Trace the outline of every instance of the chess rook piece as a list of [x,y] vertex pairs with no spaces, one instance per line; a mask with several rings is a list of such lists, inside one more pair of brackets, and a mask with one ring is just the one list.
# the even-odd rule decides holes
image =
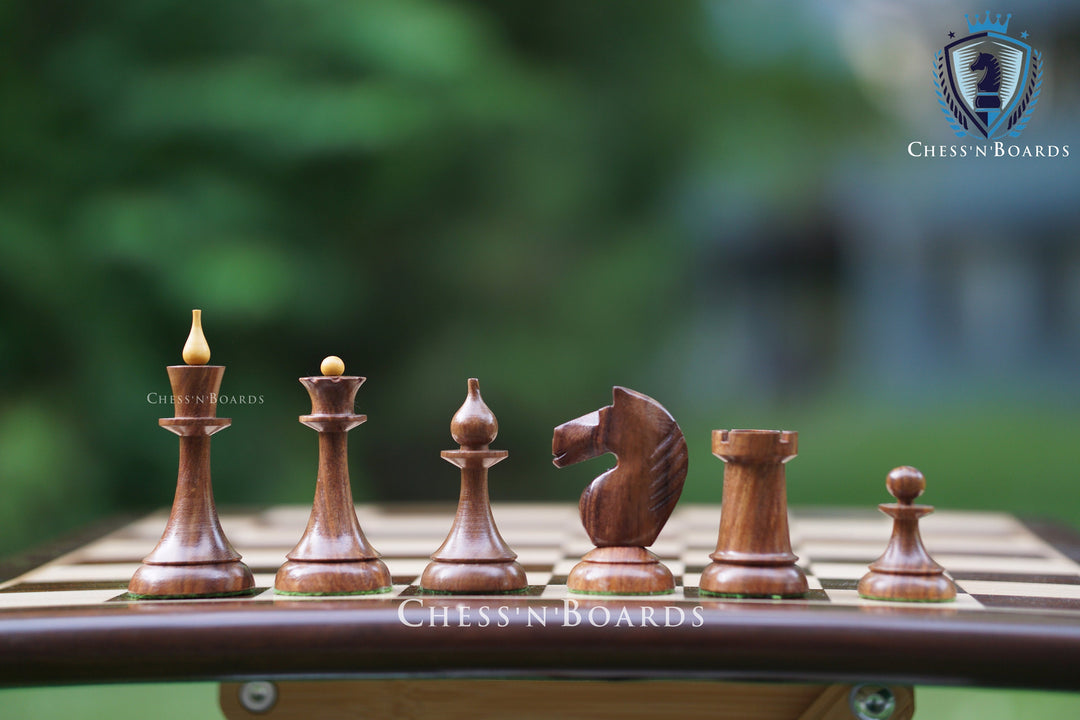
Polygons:
[[160,541],[133,576],[128,586],[129,594],[145,598],[221,596],[243,594],[254,590],[254,578],[224,534],[216,511],[211,483],[210,460],[210,436],[231,425],[229,419],[217,417],[217,398],[225,367],[208,365],[210,354],[201,326],[201,310],[193,310],[192,330],[182,353],[187,365],[167,366],[174,402],[174,417],[159,419],[160,426],[179,436],[179,468],[176,492],[169,519]]
[[887,477],[886,488],[899,502],[878,505],[880,510],[894,519],[892,534],[888,545],[882,556],[869,566],[870,570],[859,582],[858,590],[860,597],[882,600],[918,602],[945,602],[955,600],[956,586],[944,574],[944,569],[932,559],[923,544],[919,530],[919,519],[933,512],[933,506],[912,504],[925,491],[925,477],[914,467],[902,466],[891,471]]
[[319,431],[319,460],[315,496],[306,531],[276,574],[274,589],[277,593],[303,595],[343,595],[388,592],[392,585],[390,573],[364,535],[356,515],[352,497],[347,460],[347,432],[366,421],[366,416],[353,413],[356,393],[366,377],[344,376],[344,363],[334,355],[323,360],[321,370],[325,375],[298,379],[311,396],[312,414],[300,416],[300,423]]
[[652,398],[622,387],[614,387],[612,405],[555,427],[553,438],[554,465],[560,468],[610,452],[617,457],[616,467],[597,477],[582,493],[579,504],[582,522],[596,548],[586,554],[568,575],[567,588],[573,592],[599,594],[663,594],[673,592],[675,586],[672,574],[647,547],[655,541],[679,499],[687,471],[687,447],[681,430],[670,414]]
[[712,453],[725,462],[720,528],[716,550],[709,557],[714,561],[703,570],[699,585],[703,594],[742,597],[801,597],[809,591],[805,573],[794,564],[798,558],[792,553],[787,514],[785,464],[797,455],[797,432],[759,430],[713,430]]
[[467,399],[451,420],[451,434],[460,449],[441,451],[441,457],[460,469],[461,479],[460,497],[455,518],[445,541],[433,554],[421,577],[420,585],[423,591],[445,593],[496,593],[520,591],[527,587],[527,576],[513,552],[500,535],[491,512],[488,487],[488,469],[508,456],[508,451],[488,449],[498,433],[498,421],[480,396],[478,380],[472,377],[468,382]]

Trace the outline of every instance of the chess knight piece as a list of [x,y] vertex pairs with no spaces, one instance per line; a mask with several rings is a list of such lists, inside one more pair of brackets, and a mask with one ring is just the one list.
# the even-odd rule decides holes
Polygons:
[[573,592],[603,594],[661,594],[674,592],[674,579],[670,571],[646,547],[654,542],[673,510],[681,494],[688,467],[687,447],[681,430],[671,415],[652,398],[624,387],[614,387],[612,405],[555,427],[553,439],[554,465],[561,468],[611,452],[616,456],[617,466],[594,479],[581,495],[579,506],[583,525],[596,548],[585,555],[568,576],[567,587]]

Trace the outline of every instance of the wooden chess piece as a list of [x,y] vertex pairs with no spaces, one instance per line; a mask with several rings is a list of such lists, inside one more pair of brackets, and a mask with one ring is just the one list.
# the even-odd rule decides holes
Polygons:
[[911,466],[902,466],[891,471],[887,477],[886,488],[899,502],[878,505],[880,510],[894,519],[892,534],[885,552],[869,566],[870,570],[858,583],[858,592],[861,597],[880,600],[918,602],[945,602],[955,600],[956,588],[952,581],[944,575],[944,568],[933,560],[923,544],[919,530],[919,519],[933,512],[933,506],[912,504],[925,490],[925,478],[921,472]]
[[364,535],[357,518],[351,492],[347,458],[347,432],[366,421],[366,415],[353,414],[356,393],[366,377],[344,376],[344,363],[337,356],[329,356],[321,365],[322,376],[300,378],[312,401],[312,414],[300,416],[300,423],[319,431],[319,461],[314,502],[305,533],[276,574],[274,588],[276,593],[302,595],[343,595],[388,592],[393,587],[390,573]]
[[201,324],[201,311],[197,309],[193,311],[192,329],[183,350],[185,365],[167,366],[174,403],[174,417],[159,419],[160,426],[179,436],[179,467],[176,492],[169,519],[160,541],[133,576],[127,589],[132,596],[145,598],[226,596],[249,593],[254,589],[253,575],[224,535],[216,510],[211,483],[210,460],[210,436],[229,426],[232,420],[216,417],[218,394],[225,367],[208,365],[210,353]]
[[806,575],[795,563],[798,558],[792,553],[787,514],[785,464],[797,455],[797,432],[759,430],[713,430],[712,453],[725,462],[720,529],[716,549],[710,556],[713,561],[702,573],[699,585],[702,594],[741,597],[802,597],[809,591]]
[[421,577],[420,586],[424,591],[443,593],[498,593],[519,591],[527,588],[527,576],[513,552],[500,535],[491,512],[488,487],[488,469],[508,456],[507,450],[489,450],[489,444],[497,437],[498,421],[480,396],[478,380],[472,377],[468,382],[467,399],[451,420],[451,435],[461,448],[441,451],[441,457],[461,469],[461,489],[456,515],[447,537],[431,558]]
[[610,452],[617,457],[616,467],[597,477],[582,493],[579,504],[582,522],[596,548],[586,554],[568,575],[567,586],[572,592],[598,594],[666,594],[674,591],[674,579],[669,569],[645,548],[654,542],[680,497],[688,466],[686,443],[679,427],[671,415],[652,398],[622,387],[614,387],[612,405],[555,427],[553,438],[554,465],[560,468]]

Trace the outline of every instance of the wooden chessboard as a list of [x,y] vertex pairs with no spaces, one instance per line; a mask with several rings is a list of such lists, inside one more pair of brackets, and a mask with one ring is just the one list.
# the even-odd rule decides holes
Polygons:
[[453,518],[452,506],[358,506],[361,525],[392,571],[395,584],[391,593],[341,598],[280,596],[272,591],[274,573],[303,531],[309,508],[288,506],[220,514],[224,530],[256,575],[257,593],[244,597],[194,600],[130,600],[125,591],[129,578],[159,538],[168,514],[161,512],[137,520],[0,583],[0,683],[28,683],[400,675],[419,676],[705,677],[819,682],[868,679],[902,683],[949,683],[1080,689],[1072,664],[1080,649],[1080,535],[1058,526],[1024,523],[1005,513],[939,511],[922,522],[925,544],[960,587],[954,604],[889,603],[859,599],[854,585],[889,540],[890,520],[872,510],[792,510],[792,544],[810,580],[810,596],[799,600],[738,600],[703,596],[695,586],[716,540],[719,506],[680,505],[652,549],[674,573],[678,587],[672,596],[573,596],[564,585],[567,572],[591,547],[572,505],[495,504],[495,521],[528,573],[530,589],[514,596],[442,596],[421,593],[416,584],[431,552],[441,544]]

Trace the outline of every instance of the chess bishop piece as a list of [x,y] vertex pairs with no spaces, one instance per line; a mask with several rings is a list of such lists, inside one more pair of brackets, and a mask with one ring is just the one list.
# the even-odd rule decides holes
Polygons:
[[502,538],[497,528],[491,511],[488,486],[488,469],[508,457],[508,451],[488,449],[498,433],[497,420],[480,395],[478,380],[472,377],[468,382],[467,398],[451,420],[451,434],[459,449],[442,451],[441,457],[460,469],[461,487],[456,515],[446,540],[433,554],[421,577],[420,586],[424,591],[443,593],[500,593],[524,590],[527,586],[527,576],[520,564],[516,562],[516,555]]
[[892,534],[885,553],[869,566],[870,572],[863,576],[858,585],[859,596],[870,599],[915,602],[945,602],[955,600],[956,588],[952,581],[944,575],[944,568],[933,560],[923,544],[919,530],[919,519],[933,512],[933,506],[912,504],[925,490],[925,477],[914,467],[902,466],[891,471],[887,477],[886,488],[899,502],[880,504],[879,509],[894,520]]
[[192,328],[182,354],[186,365],[167,366],[174,403],[174,417],[159,419],[160,426],[179,436],[179,467],[176,492],[169,519],[160,541],[133,576],[127,589],[131,595],[144,598],[229,596],[248,593],[254,589],[253,575],[224,535],[216,510],[211,482],[210,437],[229,426],[232,420],[217,417],[217,399],[225,367],[209,365],[210,351],[202,330],[200,310],[193,310]]
[[599,594],[662,594],[674,592],[673,574],[646,547],[655,541],[679,499],[687,472],[687,447],[681,430],[670,414],[652,398],[622,387],[614,387],[612,405],[555,427],[553,438],[553,463],[559,468],[611,452],[617,457],[616,467],[595,478],[581,495],[579,506],[582,522],[595,548],[584,556],[568,575],[567,588],[573,592]]
[[742,597],[802,597],[809,591],[806,575],[795,563],[798,558],[791,550],[787,512],[785,464],[797,455],[797,432],[760,430],[713,430],[712,453],[725,462],[720,528],[716,550],[709,556],[713,561],[702,573],[699,585],[703,594]]
[[343,595],[388,592],[392,585],[390,573],[364,535],[356,515],[351,492],[347,458],[347,432],[366,421],[366,416],[353,413],[356,393],[366,377],[344,376],[344,363],[334,355],[322,361],[322,376],[299,378],[312,400],[312,414],[300,416],[300,423],[319,431],[319,459],[315,497],[306,531],[277,572],[274,587],[276,593],[304,595]]

